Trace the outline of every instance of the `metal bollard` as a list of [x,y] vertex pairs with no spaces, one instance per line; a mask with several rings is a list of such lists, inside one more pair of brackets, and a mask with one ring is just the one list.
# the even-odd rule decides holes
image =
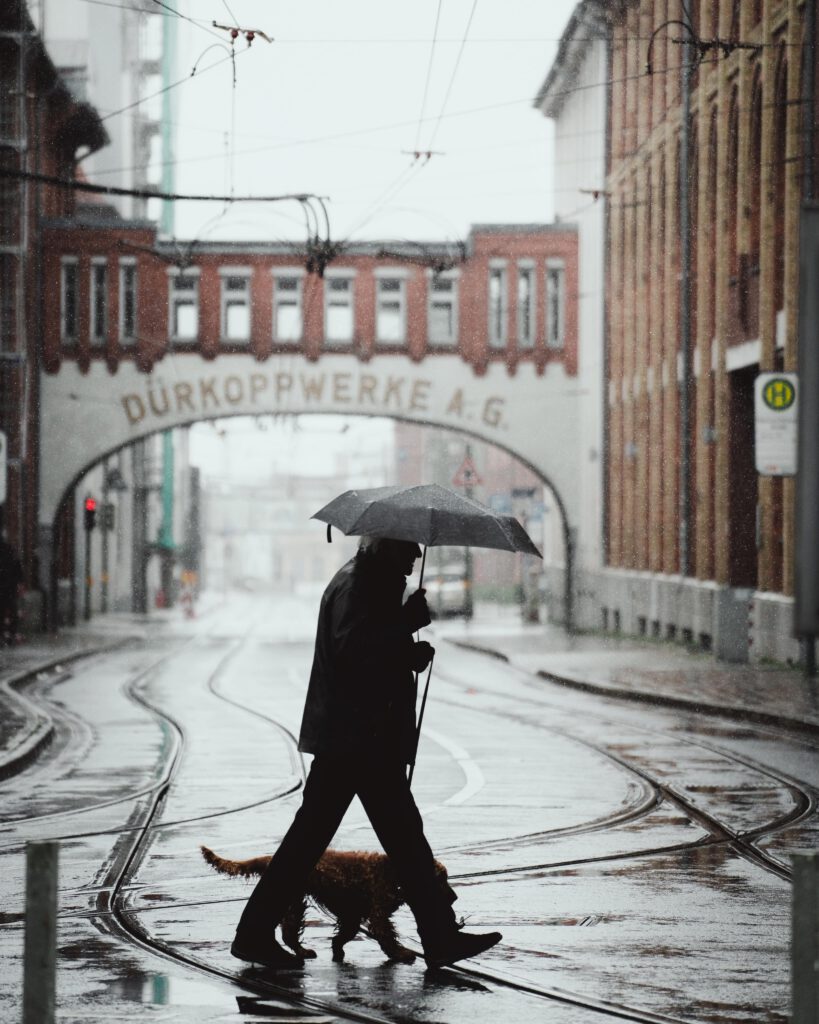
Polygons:
[[56,991],[56,945],[57,911],[58,846],[55,841],[26,844],[26,888],[23,997],[23,1024],[53,1024],[55,1015]]
[[811,852],[793,856],[792,948],[791,952],[792,972],[792,1011],[791,1024],[815,1024],[819,1019],[819,854]]

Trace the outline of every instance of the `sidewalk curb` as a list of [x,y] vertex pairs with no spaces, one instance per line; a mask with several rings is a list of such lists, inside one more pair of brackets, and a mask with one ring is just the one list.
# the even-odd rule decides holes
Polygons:
[[819,735],[819,722],[810,722],[784,715],[737,706],[724,706],[661,694],[654,694],[597,683],[576,677],[557,674],[544,669],[531,670],[516,666],[513,659],[498,650],[476,643],[449,638],[449,642],[458,647],[486,655],[516,667],[530,675],[534,675],[549,682],[579,691],[631,702],[672,708],[715,717],[721,717],[764,725],[781,727],[815,736]]
[[113,651],[127,644],[133,638],[125,638],[112,643],[66,653],[62,656],[50,658],[25,669],[0,681],[0,689],[10,702],[20,707],[26,715],[28,723],[35,723],[31,732],[20,742],[0,752],[0,781],[25,769],[52,741],[55,731],[52,716],[34,704],[19,690],[43,672],[99,654]]

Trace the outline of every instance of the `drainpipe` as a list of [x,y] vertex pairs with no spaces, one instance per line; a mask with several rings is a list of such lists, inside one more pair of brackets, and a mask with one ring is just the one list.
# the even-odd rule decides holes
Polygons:
[[805,153],[803,195],[804,201],[811,201],[814,197],[814,158],[816,125],[815,118],[816,85],[815,81],[816,63],[816,48],[817,12],[815,3],[809,1],[805,7],[805,31],[804,66],[803,70],[805,103],[804,114],[804,139]]
[[[680,435],[681,449],[679,483],[679,555],[680,575],[689,577],[691,568],[690,531],[691,508],[690,503],[691,456],[690,436],[691,414],[691,373],[692,369],[690,327],[691,271],[690,207],[689,202],[689,152],[692,48],[688,39],[683,48],[682,93],[682,114],[680,139],[679,196],[680,264],[679,300],[679,322],[681,362],[680,403]],[[690,24],[690,0],[682,0],[683,19]]]

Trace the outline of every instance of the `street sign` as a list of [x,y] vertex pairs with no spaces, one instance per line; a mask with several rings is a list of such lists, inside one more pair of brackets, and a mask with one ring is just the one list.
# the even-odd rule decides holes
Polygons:
[[470,456],[467,454],[453,478],[453,486],[458,487],[476,486],[483,483]]
[[797,473],[798,375],[791,373],[762,373],[757,376],[755,383],[755,457],[757,473],[766,476],[791,476]]
[[0,431],[0,506],[6,502],[7,489],[7,435],[2,431]]

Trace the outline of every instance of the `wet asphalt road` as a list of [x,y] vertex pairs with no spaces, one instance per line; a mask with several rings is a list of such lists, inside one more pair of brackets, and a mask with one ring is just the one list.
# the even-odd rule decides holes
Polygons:
[[[819,763],[814,745],[797,736],[562,690],[493,659],[440,641],[414,788],[435,854],[447,864],[468,928],[502,930],[504,943],[460,969],[437,972],[386,962],[377,944],[363,935],[349,945],[344,965],[330,962],[331,921],[310,910],[306,942],[320,953],[303,971],[275,976],[244,970],[227,951],[249,884],[215,875],[200,858],[201,842],[227,856],[244,857],[272,851],[298,805],[304,768],[294,746],[311,654],[315,603],[304,598],[236,596],[217,614],[45,676],[26,691],[55,718],[57,737],[39,761],[3,784],[0,832],[0,1020],[19,1021],[25,840],[55,838],[61,841],[58,1000],[60,1021],[370,1020],[411,1022],[549,1021],[555,1024],[604,1024],[608,1021],[785,1022],[788,1009],[789,853],[816,845]],[[335,838],[338,849],[379,848],[357,802]],[[403,909],[396,919],[403,940],[416,942],[411,916]]]

